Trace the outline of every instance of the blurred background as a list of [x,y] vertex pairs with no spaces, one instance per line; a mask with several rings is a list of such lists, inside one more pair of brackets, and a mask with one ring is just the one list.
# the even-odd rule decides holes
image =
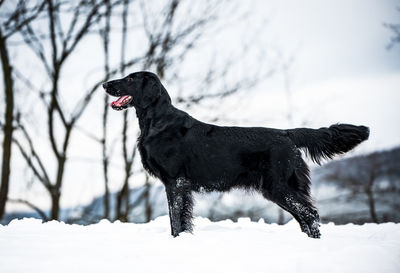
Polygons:
[[[0,222],[6,224],[15,218],[29,217],[83,224],[95,223],[102,219],[129,222],[147,222],[168,212],[163,184],[144,173],[136,147],[138,126],[134,109],[123,112],[112,111],[109,106],[110,101],[101,88],[101,83],[140,70],[147,70],[157,73],[171,96],[175,105],[200,120],[221,125],[256,126],[282,128],[303,127],[320,128],[337,122],[368,125],[371,130],[370,139],[346,155],[317,167],[309,161],[312,172],[312,192],[323,222],[354,223],[400,221],[400,0],[304,0],[252,0],[248,1],[230,0],[74,0],[70,1],[52,0],[0,0],[0,46],[1,64],[0,109],[1,147]],[[195,215],[217,220],[250,217],[253,222],[263,218],[265,222],[283,224],[290,220],[290,216],[257,193],[235,190],[229,193],[196,194]]]

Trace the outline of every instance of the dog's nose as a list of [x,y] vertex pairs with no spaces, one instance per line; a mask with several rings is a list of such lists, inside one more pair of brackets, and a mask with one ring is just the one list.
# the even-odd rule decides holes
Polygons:
[[108,83],[106,82],[102,84],[103,88],[106,89],[108,85]]

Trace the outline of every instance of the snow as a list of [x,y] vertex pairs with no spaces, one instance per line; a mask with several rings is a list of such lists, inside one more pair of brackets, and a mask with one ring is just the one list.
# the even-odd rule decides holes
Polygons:
[[255,272],[373,272],[400,272],[400,224],[389,223],[383,224],[367,224],[360,226],[351,224],[340,226],[325,224],[321,226],[322,239],[311,239],[301,232],[296,222],[292,221],[285,225],[267,224],[261,221],[253,222],[246,218],[241,218],[236,224],[231,221],[213,222],[201,217],[195,219],[195,230],[193,234],[185,233],[176,238],[172,238],[169,233],[169,219],[165,216],[146,224],[112,223],[102,219],[100,223],[88,226],[70,225],[54,221],[42,224],[40,220],[31,219],[13,220],[8,226],[0,226],[0,267],[2,273],[17,272],[133,272]]

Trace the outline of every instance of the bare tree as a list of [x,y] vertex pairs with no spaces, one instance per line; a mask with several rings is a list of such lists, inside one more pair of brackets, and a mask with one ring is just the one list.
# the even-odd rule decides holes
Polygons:
[[13,129],[13,107],[14,109],[13,84],[11,67],[6,44],[6,40],[3,35],[1,28],[0,31],[0,51],[2,67],[4,83],[5,99],[6,110],[5,113],[5,124],[3,128],[4,136],[3,146],[2,165],[1,183],[0,190],[0,220],[3,215],[5,210],[5,206],[7,199],[9,184],[10,168],[11,152],[11,148]]
[[[384,26],[391,31],[393,36],[392,36],[388,45],[387,46],[388,49],[390,49],[394,47],[395,45],[400,43],[400,23],[385,23]],[[397,7],[397,10],[400,14],[400,7]]]
[[[107,149],[107,121],[109,105],[109,98],[107,94],[104,94],[104,104],[102,120],[102,137],[101,141],[102,147],[102,157],[103,171],[105,191],[104,196],[104,218],[109,219],[110,207],[109,188],[108,183],[109,185],[108,167],[109,169],[109,155]],[[104,58],[104,63],[105,81],[109,80],[110,69],[109,60],[109,45],[110,27],[110,23],[112,12],[112,6],[109,0],[105,1],[106,7],[106,11],[104,17],[104,28],[100,29],[100,34],[102,38],[103,42]]]
[[[121,190],[117,193],[116,200],[116,205],[115,218],[121,221],[127,222],[128,221],[130,206],[130,200],[129,181],[132,174],[132,167],[134,159],[136,155],[136,147],[128,148],[128,138],[127,134],[128,130],[128,113],[126,110],[123,115],[122,128],[122,152],[124,167],[124,175],[123,184]],[[127,26],[128,22],[129,0],[124,0],[123,3],[122,24],[121,49],[121,60],[120,58],[121,74],[124,75],[125,73],[125,69],[124,65],[125,61],[126,46],[127,40]]]
[[[7,201],[8,195],[10,172],[12,141],[14,128],[13,124],[14,116],[14,81],[11,61],[9,55],[9,50],[7,44],[7,39],[14,35],[23,27],[37,18],[44,8],[44,2],[40,1],[34,5],[30,5],[29,1],[18,1],[11,9],[1,14],[4,19],[0,28],[0,53],[2,68],[2,73],[4,84],[5,110],[4,125],[2,126],[4,137],[2,151],[3,151],[2,158],[0,189],[0,219],[2,218],[5,211],[5,206]],[[0,2],[0,7],[4,12],[6,8],[4,4],[4,0]]]
[[322,175],[322,179],[332,182],[341,187],[350,190],[351,193],[348,197],[349,200],[353,199],[359,194],[364,195],[370,216],[371,221],[376,223],[380,222],[382,218],[378,216],[376,209],[377,200],[377,196],[383,196],[388,194],[391,192],[398,192],[399,187],[394,184],[392,185],[382,187],[379,182],[385,182],[383,183],[399,181],[400,173],[400,166],[399,162],[400,158],[400,151],[398,148],[391,151],[385,152],[377,152],[364,156],[356,157],[328,164],[328,172]]
[[[27,149],[20,140],[14,139],[21,153],[37,178],[47,190],[51,198],[51,212],[50,219],[59,219],[59,205],[63,180],[71,134],[77,122],[83,113],[100,83],[96,84],[81,97],[72,112],[63,109],[60,99],[60,76],[65,63],[77,46],[104,14],[101,9],[105,1],[89,1],[67,2],[47,0],[45,6],[47,14],[45,18],[49,26],[43,38],[42,34],[43,29],[41,25],[35,25],[30,22],[19,29],[24,41],[33,51],[41,62],[51,82],[51,86],[48,92],[41,92],[40,98],[47,110],[49,143],[57,163],[55,177],[50,177],[47,165],[35,150],[35,145],[30,145]],[[33,139],[30,135],[28,130],[21,120],[18,126],[24,129],[24,139],[29,143],[33,143]],[[56,126],[61,126],[64,130],[61,145],[55,136]],[[71,18],[66,26],[62,17],[62,10],[70,12]]]

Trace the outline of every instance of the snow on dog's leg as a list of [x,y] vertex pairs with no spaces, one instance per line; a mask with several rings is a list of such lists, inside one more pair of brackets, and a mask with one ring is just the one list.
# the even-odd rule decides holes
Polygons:
[[296,197],[296,193],[292,193],[288,190],[289,191],[279,191],[279,193],[275,193],[272,195],[269,193],[262,193],[266,198],[274,202],[293,216],[299,224],[301,228],[302,232],[306,233],[309,237],[314,238],[320,238],[319,225],[319,217],[317,212],[311,204],[307,204],[300,198]]
[[193,219],[192,211],[193,213],[193,199],[189,181],[182,178],[178,178],[177,183],[177,187],[180,191],[182,195],[183,200],[182,204],[181,213],[180,217],[182,230],[180,231],[185,231],[192,232],[193,230],[192,217]]
[[166,185],[166,190],[168,203],[169,213],[171,228],[171,235],[175,237],[178,236],[181,230],[180,212],[182,205],[183,198],[182,197],[177,191],[175,186],[173,185],[168,185],[167,187]]
[[[299,153],[296,159],[296,168],[283,187],[283,199],[281,195],[280,203],[290,211],[292,215],[296,215],[296,219],[300,224],[302,231],[306,233],[309,237],[316,238],[320,238],[319,225],[319,216],[315,207],[314,207],[310,192],[310,186],[311,184],[308,166],[301,157]],[[306,223],[308,228],[304,228]]]
[[179,178],[171,183],[166,185],[166,190],[168,202],[169,209],[169,213],[171,225],[171,233],[174,237],[178,236],[180,232],[187,231],[192,232],[192,213],[193,201],[189,182],[183,178]]
[[264,197],[272,201],[291,214],[298,222],[302,231],[312,238],[320,238],[319,225],[319,217],[317,211],[312,204],[311,199],[307,190],[301,190],[296,186],[290,186],[283,179],[273,175],[269,175],[269,183],[263,184],[263,190],[262,192]]
[[319,216],[316,209],[315,209],[310,205],[304,204],[300,199],[295,197],[296,196],[292,194],[288,194],[290,195],[285,196],[285,206],[289,209],[287,210],[297,215],[302,221],[299,222],[302,227],[305,221],[307,225],[309,230],[301,230],[304,232],[311,238],[320,238],[321,235],[319,229]]

